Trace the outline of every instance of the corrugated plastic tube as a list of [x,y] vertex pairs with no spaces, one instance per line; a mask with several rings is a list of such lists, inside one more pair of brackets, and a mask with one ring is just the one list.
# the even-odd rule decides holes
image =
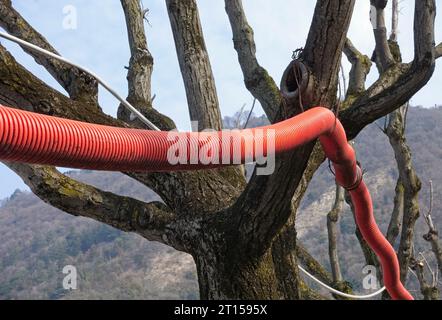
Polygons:
[[[364,238],[380,259],[383,273],[385,287],[393,299],[413,300],[413,298],[401,283],[398,259],[394,250],[379,229],[374,218],[372,200],[363,179],[361,170],[357,163],[354,150],[347,141],[345,130],[332,111],[322,107],[316,107],[288,120],[269,126],[252,129],[232,131],[226,140],[222,132],[185,133],[156,131],[111,127],[58,118],[0,106],[0,161],[6,161],[96,170],[152,172],[207,169],[226,165],[225,153],[230,157],[229,163],[236,163],[234,148],[239,148],[241,164],[257,157],[257,148],[250,147],[250,143],[263,146],[264,151],[269,146],[274,144],[276,154],[293,150],[307,143],[319,138],[326,155],[333,164],[337,182],[349,191],[354,205],[357,223]],[[220,161],[209,164],[200,157],[191,157],[195,150],[208,150],[208,157],[218,156]],[[170,150],[185,150],[186,159],[178,164],[170,163]],[[209,154],[218,149],[219,155]]]

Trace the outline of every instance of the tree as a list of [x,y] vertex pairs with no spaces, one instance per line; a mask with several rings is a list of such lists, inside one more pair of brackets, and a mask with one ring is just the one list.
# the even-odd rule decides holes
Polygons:
[[[216,299],[314,299],[320,297],[304,283],[298,273],[297,260],[308,262],[316,274],[322,272],[323,279],[334,281],[296,240],[296,211],[314,174],[326,157],[314,142],[301,148],[277,157],[275,173],[269,176],[253,174],[248,184],[241,167],[201,171],[140,174],[132,172],[125,173],[156,192],[164,202],[147,203],[106,192],[67,177],[52,167],[7,163],[42,200],[72,215],[88,217],[124,231],[137,233],[148,240],[160,242],[192,255],[197,267],[201,298]],[[434,44],[435,0],[415,0],[415,58],[410,64],[398,61],[387,38],[384,13],[388,1],[371,1],[376,13],[374,33],[376,44],[374,61],[382,72],[378,80],[366,90],[365,81],[371,66],[370,59],[358,51],[346,37],[356,0],[318,0],[305,46],[288,65],[279,87],[256,58],[253,31],[247,20],[241,0],[225,0],[225,8],[232,28],[233,40],[247,88],[262,106],[269,120],[273,123],[286,119],[317,105],[328,106],[336,111],[350,139],[354,139],[366,126],[400,108],[429,81],[434,71],[436,59],[442,55],[442,47]],[[69,98],[49,87],[19,64],[4,47],[0,46],[0,103],[19,108],[29,108],[35,112],[106,125],[143,127],[142,123],[135,120],[120,106],[117,120],[102,113],[98,100],[97,82],[82,72],[27,50],[69,93]],[[199,129],[210,128],[218,130],[222,127],[218,98],[198,12],[196,0],[166,0],[179,62],[187,96],[187,104],[192,121],[198,121]],[[131,54],[128,76],[128,100],[160,129],[169,130],[175,127],[174,122],[154,109],[150,87],[154,60],[149,51],[143,23],[143,9],[138,0],[121,0],[127,24]],[[10,33],[51,51],[57,52],[13,7],[10,0],[0,0],[0,25]],[[338,83],[342,54],[346,54],[352,65],[347,97],[342,102],[337,99]]]

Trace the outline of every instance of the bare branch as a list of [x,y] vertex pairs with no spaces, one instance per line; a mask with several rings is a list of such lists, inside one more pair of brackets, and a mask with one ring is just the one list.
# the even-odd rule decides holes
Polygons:
[[367,76],[370,71],[372,64],[368,56],[364,55],[358,50],[356,48],[348,38],[345,43],[344,52],[352,67],[350,73],[349,85],[347,93],[347,97],[352,97],[360,94],[365,91],[365,84]]
[[[341,63],[340,69],[341,79],[342,77],[343,89],[343,93],[342,91],[343,96],[346,96],[348,91],[347,81],[345,73],[345,70],[343,64]],[[341,96],[340,97],[341,99]]]
[[[317,4],[306,44],[301,57],[310,70],[317,84],[317,91],[310,93],[316,98],[309,102],[315,105],[319,105],[334,106],[336,101],[336,92],[339,68],[342,61],[342,53],[347,37],[347,33],[349,25],[353,12],[355,1],[351,0],[332,1],[326,0],[319,0]],[[327,91],[330,96],[322,94]],[[335,15],[336,11],[340,14]]]
[[[144,15],[145,11],[141,8],[140,0],[121,0],[122,5],[126,21],[131,57],[128,70],[128,86],[129,92],[127,100],[138,110],[155,124],[162,130],[170,130],[175,128],[175,125],[171,119],[159,113],[152,107],[151,80],[154,60],[148,48],[144,25]],[[134,126],[143,128],[145,125],[135,117],[121,104],[118,110],[118,118]]]
[[[238,240],[242,245],[238,247],[242,253],[253,256],[260,255],[264,250],[268,249],[274,238],[285,224],[293,213],[292,206],[292,199],[305,178],[304,173],[310,170],[309,161],[315,146],[315,141],[294,151],[277,156],[274,173],[268,176],[258,175],[256,169],[245,190],[230,210],[232,224],[237,226]],[[311,74],[315,79],[318,86],[312,89],[312,95],[314,99],[310,102],[314,105],[327,105],[332,106],[336,101],[336,91],[341,59],[341,53],[343,49],[354,6],[354,0],[343,0],[338,3],[334,1],[324,1],[330,4],[327,5],[319,1],[316,7],[315,14],[306,47],[302,55],[306,66],[311,69]],[[323,163],[323,154],[319,152],[315,156],[312,162],[312,171],[306,175],[313,175],[317,163]],[[292,111],[300,112],[300,109],[293,106]],[[327,16],[327,22],[320,20]]]
[[264,110],[268,118],[271,122],[275,122],[282,102],[278,86],[268,73],[259,63],[256,57],[256,47],[253,30],[247,20],[241,0],[225,0],[225,6],[232,30],[234,46],[237,52],[239,61],[244,77],[246,87],[260,103]]
[[40,113],[93,123],[120,126],[125,126],[124,123],[104,114],[94,105],[72,100],[49,86],[35,76],[18,63],[4,47],[0,45],[0,100],[10,106]]
[[[95,79],[81,71],[77,69],[73,68],[53,59],[44,56],[28,49],[24,48],[22,49],[36,59],[36,62],[45,67],[48,71],[70,95],[72,99],[92,104],[98,107],[98,85]],[[28,23],[12,6],[9,0],[0,0],[0,25],[11,34],[54,53],[58,53],[47,41],[43,36],[34,29]]]
[[173,246],[177,245],[166,241],[172,237],[165,237],[168,225],[174,221],[174,215],[163,203],[146,203],[130,198],[116,195],[112,193],[102,191],[93,187],[74,180],[62,174],[52,167],[11,163],[6,163],[7,166],[20,176],[36,195],[49,204],[72,215],[86,217],[112,226],[120,230],[128,232],[135,232],[150,240],[165,243]]
[[346,129],[349,139],[353,139],[363,128],[369,124],[399,108],[406,103],[427,83],[434,73],[435,63],[434,34],[435,16],[436,12],[435,7],[435,0],[420,0],[415,2],[415,17],[414,21],[415,29],[414,35],[415,39],[415,58],[411,64],[399,64],[392,67],[383,74],[378,81],[355,101],[352,106],[342,112],[340,117],[343,124]]
[[344,200],[344,189],[337,184],[336,189],[335,201],[332,210],[328,213],[327,218],[328,241],[329,243],[329,256],[332,273],[334,282],[338,283],[343,281],[343,279],[341,271],[337,246],[338,238],[338,223],[341,212],[343,208]]
[[332,287],[334,283],[333,276],[315,259],[301,243],[298,243],[296,247],[296,254],[300,263],[305,267],[307,271],[316,277],[323,282]]
[[392,0],[392,27],[390,35],[390,41],[393,41],[397,43],[399,30],[398,31],[399,23],[399,0]]
[[440,58],[441,56],[442,58],[442,43],[440,43],[440,44],[436,46],[435,51],[436,49],[436,59]]
[[431,244],[432,250],[435,256],[438,266],[439,271],[442,275],[442,248],[440,242],[439,233],[433,221],[432,215],[433,213],[433,184],[430,180],[430,201],[428,213],[424,214],[425,221],[428,227],[428,233],[424,235],[424,239]]
[[418,258],[412,258],[410,265],[411,269],[414,271],[417,278],[419,282],[421,294],[424,296],[424,300],[439,300],[440,295],[439,290],[437,286],[437,280],[435,284],[434,278],[432,285],[429,284],[426,278],[425,265],[427,265],[431,273],[432,272],[431,268],[422,253],[420,253]]
[[429,189],[430,194],[429,209],[427,213],[425,214],[424,215],[425,220],[430,230],[434,230],[435,228],[432,217],[433,209],[433,182],[431,179],[429,182],[430,191]]
[[[76,120],[114,126],[127,127],[128,125],[121,121],[106,115],[90,105],[74,101],[48,86],[29,72],[19,64],[15,60],[4,48],[0,46],[0,101],[9,106],[45,114]],[[245,184],[244,177],[230,174],[223,177],[224,170],[212,170],[207,172],[188,172],[147,174],[135,173],[126,173],[131,177],[151,188],[160,195],[163,200],[172,208],[186,213],[203,212],[213,212],[223,206],[227,206],[238,197]],[[203,192],[208,199],[212,199],[209,204],[201,194]]]
[[386,239],[394,246],[397,238],[401,230],[403,216],[404,208],[404,187],[402,183],[401,178],[398,178],[395,190],[394,206],[390,221],[388,228]]
[[177,53],[186,91],[191,121],[198,121],[198,129],[201,131],[208,128],[216,130],[222,130],[222,121],[214,78],[205,42],[202,28],[199,16],[197,4],[195,0],[188,0],[184,1],[176,0],[166,0],[167,7],[176,47]]
[[415,224],[420,214],[419,209],[419,202],[418,195],[421,188],[421,183],[414,168],[412,161],[411,152],[406,140],[404,132],[405,120],[404,113],[399,109],[391,114],[388,127],[386,133],[389,138],[390,143],[394,151],[400,178],[404,189],[404,210],[401,236],[398,253],[401,272],[401,281],[406,282],[408,271],[412,257],[412,250],[414,239],[414,232]]

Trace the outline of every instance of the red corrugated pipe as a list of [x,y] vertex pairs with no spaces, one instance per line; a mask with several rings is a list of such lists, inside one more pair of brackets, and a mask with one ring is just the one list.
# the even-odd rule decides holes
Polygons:
[[[241,162],[256,156],[256,149],[246,147],[248,143],[262,144],[265,150],[271,143],[268,139],[273,139],[276,154],[291,150],[319,138],[326,155],[333,163],[337,182],[349,191],[355,208],[356,221],[364,238],[380,259],[386,288],[393,299],[414,299],[401,283],[398,259],[394,250],[379,229],[374,219],[372,201],[368,190],[362,178],[362,172],[356,161],[355,151],[348,143],[344,129],[331,111],[322,107],[316,107],[288,120],[266,127],[231,132],[231,139],[223,139],[222,133],[177,133],[171,134],[167,132],[119,128],[86,123],[48,116],[0,106],[0,160],[85,169],[117,171],[169,171],[207,169],[222,166],[218,164],[207,164],[202,162],[200,157],[196,157],[197,162],[190,164],[191,150],[219,150],[221,163],[221,150],[229,150],[230,160],[233,161],[233,149],[236,141],[241,151]],[[168,160],[168,154],[173,146],[181,145],[187,152],[185,163],[174,165]],[[275,132],[267,136],[266,132]]]

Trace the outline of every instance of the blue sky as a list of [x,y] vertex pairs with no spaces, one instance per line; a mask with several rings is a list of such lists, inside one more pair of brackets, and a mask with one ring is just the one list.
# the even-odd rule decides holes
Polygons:
[[[125,97],[127,90],[126,77],[129,54],[124,17],[119,0],[13,0],[13,5],[34,27],[44,35],[61,54],[91,69],[103,77]],[[304,45],[308,32],[314,8],[315,1],[307,0],[288,1],[284,0],[243,0],[248,19],[255,31],[259,60],[278,81],[291,56],[293,50]],[[156,108],[174,119],[182,131],[190,128],[185,95],[164,0],[143,0],[145,6],[150,9],[149,19],[150,26],[146,24],[149,47],[155,59],[155,67],[153,77],[153,91],[157,96],[155,103]],[[224,0],[198,0],[199,7],[207,44],[215,77],[223,115],[231,115],[246,103],[250,106],[252,98],[243,85],[243,80],[231,39],[231,32],[227,17],[224,11]],[[366,54],[371,54],[374,43],[369,16],[369,0],[358,0],[356,6],[349,36],[357,47]],[[402,0],[401,5],[400,30],[399,40],[401,44],[405,60],[411,60],[413,56],[413,44],[412,27],[414,0]],[[442,81],[442,73],[438,65],[434,77],[428,86],[412,99],[412,104],[430,106],[442,103],[442,91],[439,86]],[[16,46],[5,41],[0,40],[24,66],[56,89],[63,91],[44,69],[39,66]],[[0,199],[10,195],[17,188],[25,188],[21,180],[4,165],[0,164]],[[63,29],[63,8],[69,5],[76,7],[78,21],[77,30]],[[115,116],[118,103],[108,94],[100,89],[100,101],[105,112]],[[438,19],[436,30],[442,30],[442,19]],[[442,34],[438,31],[436,35],[438,43],[442,40]],[[376,80],[376,73],[372,72],[369,82]],[[349,64],[345,63],[345,68],[349,70]]]

